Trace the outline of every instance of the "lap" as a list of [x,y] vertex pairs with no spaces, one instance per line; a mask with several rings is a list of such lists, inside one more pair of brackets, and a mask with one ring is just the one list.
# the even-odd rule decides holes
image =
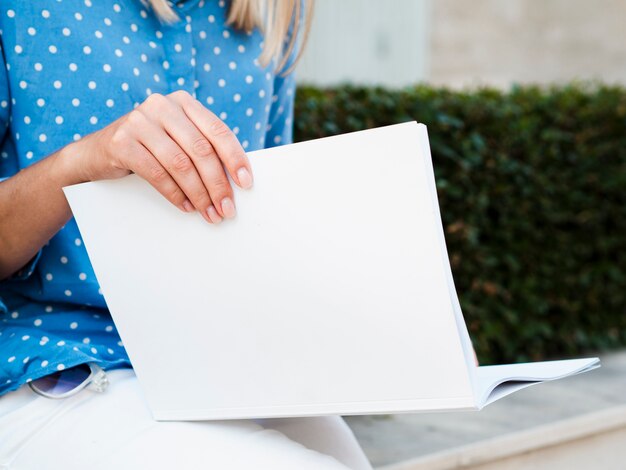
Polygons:
[[370,468],[352,433],[341,418],[335,417],[189,422],[155,422],[151,417],[132,371],[121,370],[109,372],[111,384],[106,393],[98,394],[87,390],[65,400],[52,400],[37,396],[23,388],[0,398],[0,467],[20,469],[59,468],[73,469],[94,468],[116,468],[120,469],[149,468],[159,469],[183,467],[191,469],[212,468],[235,469],[241,468],[364,469]]

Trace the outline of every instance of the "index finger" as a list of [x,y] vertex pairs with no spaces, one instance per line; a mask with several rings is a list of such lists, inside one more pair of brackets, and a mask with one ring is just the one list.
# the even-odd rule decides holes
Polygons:
[[252,173],[249,161],[243,148],[234,134],[226,124],[198,101],[188,94],[174,92],[171,98],[178,103],[189,118],[205,137],[209,140],[232,179],[237,185],[245,189],[249,189],[253,183]]

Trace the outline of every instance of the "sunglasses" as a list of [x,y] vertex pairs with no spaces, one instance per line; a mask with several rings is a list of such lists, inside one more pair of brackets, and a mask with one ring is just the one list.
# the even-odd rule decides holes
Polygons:
[[30,388],[36,393],[47,398],[57,399],[66,398],[75,394],[92,384],[92,389],[98,392],[104,392],[109,384],[106,374],[97,364],[93,363],[83,364],[51,374],[30,382],[29,383]]

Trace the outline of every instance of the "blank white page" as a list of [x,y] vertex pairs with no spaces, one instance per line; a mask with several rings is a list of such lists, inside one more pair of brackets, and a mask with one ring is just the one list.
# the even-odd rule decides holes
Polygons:
[[425,168],[426,176],[426,180],[430,190],[431,200],[435,221],[433,225],[438,235],[441,251],[442,265],[447,282],[448,290],[463,351],[465,357],[466,365],[476,395],[477,380],[476,379],[476,358],[473,347],[462,312],[459,300],[457,294],[449,260],[441,216],[438,201],[434,170],[428,138],[426,126],[418,126],[420,141],[424,158],[422,158]]
[[446,278],[447,258],[439,241],[440,220],[429,189],[429,179],[418,123],[407,123],[249,153],[256,183],[251,191],[236,191],[237,217],[216,226],[206,224],[198,214],[185,214],[172,206],[144,181],[134,175],[118,180],[82,184],[65,189],[106,300],[127,349],[151,409],[156,419],[198,419],[367,413],[475,407],[474,399]]

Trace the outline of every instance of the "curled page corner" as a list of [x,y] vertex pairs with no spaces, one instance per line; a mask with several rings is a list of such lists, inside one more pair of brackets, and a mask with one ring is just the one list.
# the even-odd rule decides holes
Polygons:
[[550,361],[502,365],[481,366],[476,369],[478,410],[504,397],[527,387],[540,383],[564,378],[593,370],[600,367],[600,360],[596,357],[590,358]]

